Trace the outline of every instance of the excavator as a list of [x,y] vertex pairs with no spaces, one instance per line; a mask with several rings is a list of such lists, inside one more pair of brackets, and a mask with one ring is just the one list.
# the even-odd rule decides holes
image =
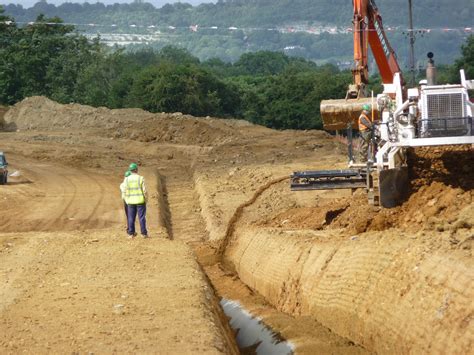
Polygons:
[[[339,100],[323,100],[320,107],[324,128],[330,131],[347,129],[349,138],[353,128],[357,128],[358,118],[364,105],[371,104],[373,127],[373,139],[367,162],[363,164],[353,164],[349,148],[350,161],[348,169],[342,170],[304,171],[294,172],[290,178],[292,191],[331,189],[366,189],[369,203],[387,208],[395,207],[403,201],[409,185],[408,174],[407,149],[411,147],[421,147],[470,144],[474,144],[474,132],[473,117],[474,105],[469,98],[469,90],[474,90],[474,80],[467,80],[463,70],[460,70],[460,84],[450,85],[436,85],[436,72],[432,52],[428,53],[427,79],[421,81],[419,87],[407,88],[394,51],[390,45],[382,24],[382,19],[374,0],[353,0],[353,27],[354,49],[353,83],[349,86],[345,99]],[[378,67],[384,88],[383,93],[373,97],[367,97],[368,71],[368,52],[369,44]]]
[[[355,129],[357,126],[357,120],[364,104],[372,104],[371,98],[368,98],[367,85],[369,81],[368,56],[368,50],[369,44],[378,67],[383,84],[389,84],[393,82],[394,74],[400,73],[403,88],[405,85],[397,59],[396,55],[388,40],[383,27],[382,18],[374,1],[370,0],[353,0],[353,26],[352,30],[353,34],[354,50],[354,63],[352,71],[353,82],[349,87],[345,99],[339,100],[322,100],[320,107],[325,130],[339,130],[347,128],[347,124],[351,122]],[[377,114],[374,110],[371,114],[375,115]]]

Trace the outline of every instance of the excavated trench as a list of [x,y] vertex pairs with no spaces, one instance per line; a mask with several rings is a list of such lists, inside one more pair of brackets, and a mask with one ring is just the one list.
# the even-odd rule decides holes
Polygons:
[[[214,224],[206,213],[210,208],[202,203],[207,200],[203,193],[212,194],[207,185],[195,174],[175,172],[165,180],[174,183],[161,189],[168,192],[162,199],[168,202],[163,215],[169,217],[166,227],[176,239],[184,239],[196,248],[198,259],[219,294],[226,293],[219,284],[219,279],[210,275],[211,265],[217,265],[228,276],[236,278],[277,312],[297,317],[310,317],[348,340],[347,344],[359,344],[371,352],[424,352],[428,351],[464,353],[473,341],[465,325],[471,317],[465,310],[469,309],[472,271],[466,251],[470,251],[469,223],[471,192],[445,189],[437,196],[446,206],[444,215],[451,226],[444,226],[452,232],[439,235],[436,239],[430,239],[430,231],[439,227],[423,227],[417,234],[407,227],[414,225],[409,218],[406,228],[394,228],[397,222],[412,216],[439,188],[436,180],[426,189],[398,210],[388,223],[391,212],[368,208],[364,209],[364,195],[357,195],[350,201],[345,198],[326,201],[306,214],[304,218],[321,215],[323,222],[304,230],[293,229],[291,220],[281,229],[283,221],[296,217],[288,211],[253,222],[260,206],[271,200],[276,192],[284,188],[287,177],[270,179],[254,191],[250,198],[238,205],[226,224],[225,232],[205,258],[197,246],[210,239],[206,226]],[[268,346],[282,346],[283,353],[290,353],[294,348],[272,335],[266,335],[267,325],[259,326],[259,330],[251,330],[255,325],[253,318],[224,298],[220,302],[232,326],[236,318],[241,320],[236,340],[242,351],[248,351],[248,344],[239,339],[239,334],[259,333],[263,335],[253,347],[257,352],[259,342]],[[462,203],[456,210],[466,207],[466,217],[449,215],[449,196],[455,194]],[[451,245],[456,237],[461,246],[453,250],[446,250],[446,244]],[[461,340],[455,343],[448,341],[454,331]],[[176,181],[177,176],[186,176],[185,180]],[[363,352],[362,348],[352,348],[353,352]]]
[[266,326],[261,319],[255,317],[241,306],[238,302],[229,300],[222,298],[220,304],[229,320],[231,327],[236,333],[236,340],[238,345],[242,352],[249,353],[249,350],[253,350],[257,354],[267,354],[282,355],[293,354],[294,350],[294,345],[286,341]]
[[[441,165],[433,178],[418,174],[413,180],[414,193],[402,207],[394,210],[371,209],[364,201],[363,196],[356,196],[351,202],[344,199],[313,208],[313,216],[325,216],[312,229],[298,230],[299,220],[292,226],[291,218],[295,219],[296,211],[286,211],[265,222],[252,223],[252,219],[259,211],[255,205],[265,205],[277,194],[269,192],[278,184],[267,183],[248,200],[240,205],[230,220],[218,251],[222,260],[235,271],[241,281],[261,295],[278,310],[295,316],[304,315],[312,317],[335,332],[374,352],[434,352],[467,353],[472,346],[473,335],[468,326],[472,317],[473,274],[471,249],[473,244],[472,231],[474,217],[472,199],[471,179],[466,179],[466,169],[472,169],[472,165],[452,166],[446,156],[454,153],[434,150],[429,166]],[[461,148],[457,160],[473,160],[472,148]],[[421,152],[423,165],[429,152]],[[451,182],[452,186],[443,184],[443,180]],[[424,180],[419,188],[420,179]]]
[[[156,175],[158,198],[159,224],[166,232],[169,239],[186,240],[191,245],[204,239],[203,234],[191,239],[186,233],[199,231],[207,235],[199,209],[189,207],[199,203],[194,191],[194,183],[179,170],[161,172],[157,170]],[[262,319],[253,315],[241,306],[238,302],[220,297],[214,292],[211,302],[231,342],[239,348],[241,353],[248,354],[271,354],[282,355],[293,354],[294,345],[283,339],[279,333],[275,333]],[[169,186],[167,176],[180,176],[183,178]],[[205,267],[201,267],[202,273],[206,275]],[[211,280],[207,277],[208,283],[212,285]],[[186,214],[186,219],[181,217]]]

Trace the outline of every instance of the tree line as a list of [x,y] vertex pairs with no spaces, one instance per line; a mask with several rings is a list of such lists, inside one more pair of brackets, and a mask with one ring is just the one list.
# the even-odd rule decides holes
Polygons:
[[[6,12],[20,21],[31,21],[41,13],[51,16],[58,16],[68,21],[76,21],[89,24],[91,20],[98,19],[105,24],[137,23],[139,21],[151,24],[159,24],[185,26],[196,24],[204,26],[275,26],[290,25],[297,22],[313,25],[318,24],[326,25],[351,26],[352,12],[351,3],[346,0],[220,0],[215,3],[204,3],[194,6],[184,1],[165,5],[160,8],[156,8],[151,4],[144,1],[136,1],[129,3],[106,5],[100,2],[85,2],[81,4],[68,2],[58,5],[48,4],[46,0],[40,0],[32,7],[26,8],[18,4],[10,4],[5,6]],[[417,27],[461,27],[472,26],[472,13],[474,5],[471,0],[418,0],[413,2],[413,10],[414,22]],[[375,0],[386,25],[391,26],[406,26],[408,22],[408,1]]]
[[[291,56],[299,56],[315,61],[323,61],[338,64],[350,61],[352,54],[352,37],[351,33],[317,34],[302,31],[323,26],[351,28],[352,8],[349,0],[220,0],[215,3],[205,3],[195,6],[182,2],[170,4],[157,8],[145,1],[136,1],[132,3],[105,5],[99,2],[67,3],[56,6],[44,0],[29,8],[13,4],[5,5],[6,13],[21,23],[33,22],[41,13],[50,18],[58,17],[69,23],[86,24],[77,28],[88,33],[122,33],[142,35],[159,33],[153,45],[157,50],[171,43],[178,43],[203,61],[216,56],[226,61],[236,62],[243,53],[262,50],[282,51]],[[435,52],[438,63],[449,63],[453,61],[461,44],[467,37],[464,27],[472,27],[472,15],[474,8],[472,0],[418,0],[413,2],[415,28],[436,28],[436,30],[417,33],[416,57],[423,58],[428,51]],[[387,34],[400,59],[401,66],[408,66],[402,58],[407,58],[408,1],[376,0],[386,28],[393,28]],[[191,25],[200,25],[196,32],[188,30]],[[99,26],[87,26],[95,23]],[[210,25],[217,28],[209,29]]]
[[[11,105],[29,96],[43,95],[61,103],[76,103],[113,108],[137,107],[153,112],[180,112],[197,116],[236,117],[277,129],[310,129],[322,127],[319,111],[320,101],[324,99],[343,98],[348,84],[353,79],[349,70],[342,71],[332,64],[319,65],[302,58],[290,57],[280,52],[263,51],[243,54],[235,63],[228,63],[216,58],[201,61],[184,49],[171,46],[167,46],[159,50],[147,49],[128,51],[121,49],[111,49],[100,44],[98,40],[90,41],[57,18],[38,17],[35,24],[23,27],[17,26],[14,20],[0,11],[0,103]],[[468,77],[474,78],[474,35],[463,46],[462,56],[453,66],[442,68],[441,76],[446,82],[458,80],[455,68],[462,67],[466,68]],[[375,76],[372,83],[376,86],[378,80]]]

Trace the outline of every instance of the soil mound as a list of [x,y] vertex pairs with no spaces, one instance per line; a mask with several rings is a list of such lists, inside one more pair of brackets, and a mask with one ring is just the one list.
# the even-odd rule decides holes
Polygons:
[[144,142],[154,142],[174,144],[210,146],[223,144],[233,140],[242,135],[231,125],[226,125],[218,122],[218,119],[196,118],[178,114],[159,114],[153,118],[134,123],[130,123],[122,125],[107,130],[102,133],[109,137],[120,139],[129,139]]
[[472,203],[472,191],[465,191],[460,188],[445,185],[439,182],[433,182],[430,184],[422,187],[411,195],[408,201],[401,206],[393,209],[383,209],[379,210],[368,205],[366,197],[362,194],[355,197],[346,207],[342,207],[343,212],[331,223],[326,227],[331,228],[345,228],[354,233],[361,233],[367,231],[380,231],[394,227],[413,232],[420,229],[442,229],[445,223],[454,223],[457,219],[461,211]]
[[447,186],[458,187],[466,191],[474,189],[474,147],[467,145],[444,147],[425,147],[417,148],[408,152],[408,164],[410,168],[410,174],[412,190],[416,191],[422,187],[428,185],[433,182],[439,182]]
[[0,104],[0,129],[1,129],[5,126],[4,117],[4,116],[8,110],[8,107],[2,106]]
[[[459,219],[474,221],[474,214],[472,209],[466,208],[473,204],[474,184],[474,148],[467,146],[441,148],[420,148],[409,152],[409,160],[411,183],[411,193],[407,201],[400,206],[392,209],[380,209],[368,205],[366,194],[360,191],[349,199],[345,198],[321,202],[317,207],[301,207],[287,210],[275,216],[264,224],[294,229],[309,228],[317,230],[326,229],[342,228],[351,233],[356,234],[368,231],[379,231],[394,227],[409,231],[415,231],[421,229],[432,229],[443,230],[464,223]],[[466,217],[461,218],[462,211]]]
[[240,135],[239,131],[253,125],[246,121],[231,119],[227,120],[211,118],[198,118],[180,113],[161,113],[155,114],[139,109],[110,109],[102,107],[97,108],[78,104],[60,104],[45,97],[36,96],[27,98],[13,106],[6,114],[4,120],[8,130],[34,130],[95,129],[100,130],[100,134],[113,138],[121,138],[149,142],[153,141],[192,145],[216,145],[227,142]]
[[153,114],[139,109],[130,109],[110,110],[106,108],[97,108],[76,104],[60,104],[45,97],[37,96],[27,98],[13,106],[7,113],[4,118],[6,125],[15,125],[17,129],[24,130],[37,130],[41,129],[45,130],[69,128],[109,128],[115,126],[121,122],[131,122],[153,117]]

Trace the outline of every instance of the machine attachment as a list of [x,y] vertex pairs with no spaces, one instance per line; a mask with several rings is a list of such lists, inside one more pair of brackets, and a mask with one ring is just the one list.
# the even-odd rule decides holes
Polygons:
[[294,172],[291,176],[291,191],[319,190],[340,189],[349,189],[366,188],[369,194],[374,201],[371,204],[379,205],[385,208],[392,208],[399,205],[403,201],[407,194],[409,185],[408,170],[407,166],[399,168],[383,170],[379,172],[375,170],[368,175],[366,169],[328,170]]
[[366,188],[366,179],[367,175],[365,171],[361,169],[348,169],[346,170],[327,170],[294,172],[290,177],[292,191],[311,190],[340,189],[349,189]]

